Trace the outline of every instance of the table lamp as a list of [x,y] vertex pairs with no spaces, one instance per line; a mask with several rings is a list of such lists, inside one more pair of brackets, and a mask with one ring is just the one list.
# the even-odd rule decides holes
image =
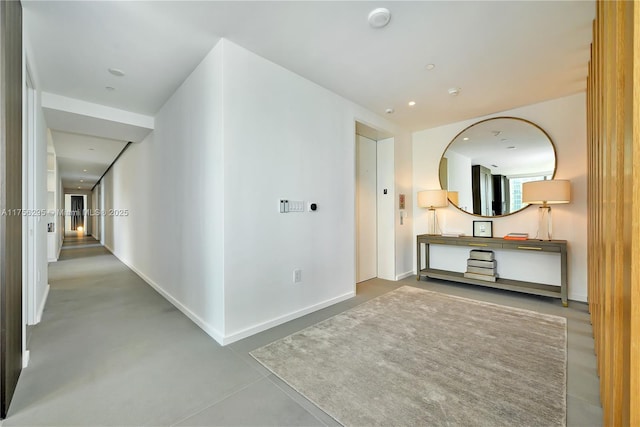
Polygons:
[[418,192],[418,207],[427,208],[428,210],[428,219],[429,223],[428,228],[428,234],[434,235],[439,234],[439,228],[437,224],[436,208],[439,208],[448,206],[447,194],[447,190],[426,190]]
[[540,204],[538,212],[539,218],[538,233],[537,238],[541,240],[551,240],[552,234],[551,204],[562,204],[570,202],[570,181],[566,180],[542,180],[522,183],[522,202],[530,204]]

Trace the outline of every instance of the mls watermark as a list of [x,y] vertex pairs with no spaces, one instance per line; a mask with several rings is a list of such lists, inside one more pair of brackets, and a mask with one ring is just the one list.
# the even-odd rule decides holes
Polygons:
[[25,216],[29,217],[46,216],[68,216],[73,217],[96,216],[129,216],[129,209],[86,209],[82,210],[48,209],[2,209],[0,212],[0,216]]

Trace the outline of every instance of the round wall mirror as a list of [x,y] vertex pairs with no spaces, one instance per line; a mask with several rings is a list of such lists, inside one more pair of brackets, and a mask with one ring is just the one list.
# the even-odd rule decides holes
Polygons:
[[448,191],[449,201],[459,209],[470,214],[485,217],[492,217],[510,215],[528,206],[522,203],[522,184],[526,182],[554,178],[556,166],[556,151],[552,141],[545,131],[535,124],[523,119],[508,117],[499,117],[481,121],[470,126],[461,132],[450,142],[441,159],[439,169],[441,188]]

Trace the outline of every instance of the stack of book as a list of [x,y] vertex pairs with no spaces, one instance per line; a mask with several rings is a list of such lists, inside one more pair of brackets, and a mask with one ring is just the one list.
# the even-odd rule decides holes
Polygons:
[[493,251],[483,250],[471,250],[469,259],[467,261],[467,270],[464,274],[464,277],[491,282],[495,282],[498,276],[496,270],[496,262]]
[[504,239],[509,240],[527,240],[528,238],[528,233],[510,233],[506,235],[505,234]]

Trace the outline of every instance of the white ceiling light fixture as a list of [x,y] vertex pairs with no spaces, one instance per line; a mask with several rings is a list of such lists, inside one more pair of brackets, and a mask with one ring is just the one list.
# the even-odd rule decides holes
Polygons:
[[448,89],[448,92],[450,96],[455,96],[459,95],[461,88],[455,87],[453,87]]
[[386,114],[392,114],[394,113],[394,109],[392,108],[387,108],[385,111]]
[[464,141],[468,141],[469,139],[469,137],[464,137],[463,139]]
[[429,64],[427,64],[425,68],[426,68],[426,70],[430,71],[434,69],[435,68],[435,64],[431,63]]
[[116,68],[109,68],[108,71],[111,74],[118,77],[122,77],[126,74],[121,70]]
[[80,182],[83,183],[85,181],[81,179]]
[[369,13],[368,18],[369,23],[372,28],[382,28],[386,26],[390,22],[391,14],[389,10],[385,8],[377,8]]
[[411,101],[407,104],[410,106],[415,106],[416,104],[416,102],[415,101]]
[[[87,169],[83,169],[83,172],[87,172]],[[92,150],[91,148],[90,150]]]

